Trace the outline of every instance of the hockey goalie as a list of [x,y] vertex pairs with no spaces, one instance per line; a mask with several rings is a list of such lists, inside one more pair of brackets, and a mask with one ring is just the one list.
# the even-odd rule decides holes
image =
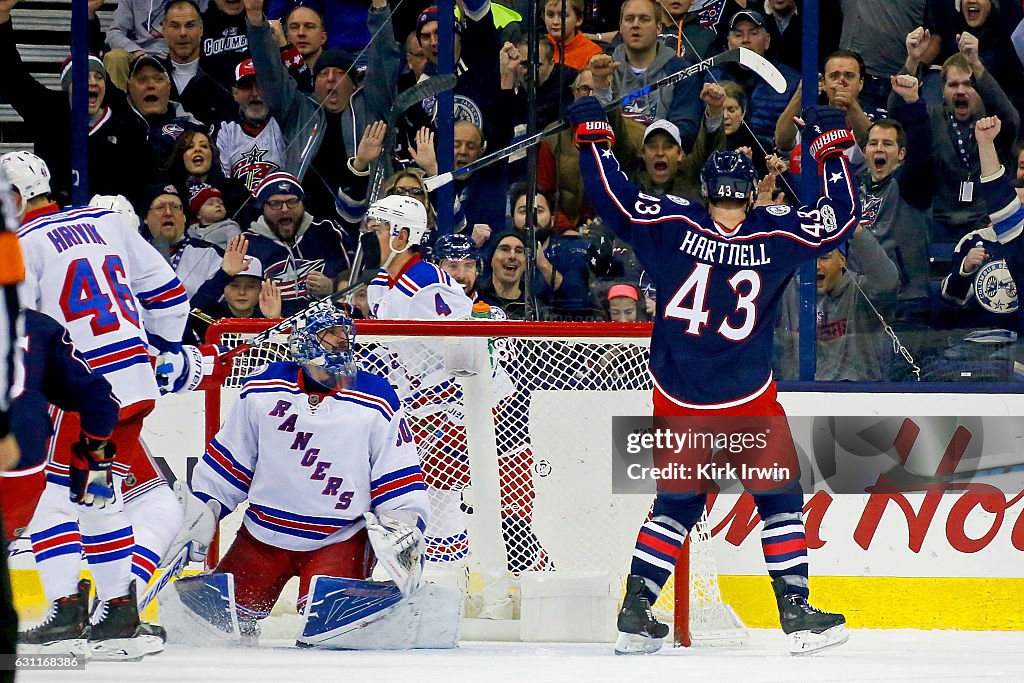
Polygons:
[[[452,647],[457,645],[462,608],[461,591],[421,583],[424,532],[428,513],[427,495],[411,432],[394,390],[381,376],[357,369],[354,357],[355,325],[341,311],[320,309],[298,323],[288,340],[291,360],[271,363],[245,380],[238,400],[192,474],[192,492],[182,491],[188,517],[178,545],[188,544],[191,561],[203,560],[218,520],[247,500],[243,525],[213,573],[181,579],[160,595],[161,616],[171,639],[195,634],[250,646],[259,640],[259,621],[267,617],[289,579],[299,577],[298,608],[304,618],[298,646],[352,649],[398,649],[414,647]],[[375,561],[382,565],[393,581],[369,581]]]

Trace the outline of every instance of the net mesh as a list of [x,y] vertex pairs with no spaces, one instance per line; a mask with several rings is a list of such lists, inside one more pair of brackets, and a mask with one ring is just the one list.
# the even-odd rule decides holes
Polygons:
[[[560,339],[508,336],[488,340],[493,369],[489,384],[498,455],[501,530],[513,592],[517,573],[528,570],[618,574],[624,588],[637,531],[651,508],[652,499],[641,495],[612,495],[611,416],[651,414],[651,383],[648,371],[648,339]],[[355,349],[360,368],[386,376],[401,400],[414,435],[428,489],[432,516],[426,532],[428,568],[473,568],[474,492],[468,457],[466,410],[481,410],[479,398],[468,403],[460,383],[444,369],[445,347],[457,339],[383,336],[363,333],[361,329]],[[727,627],[708,526],[703,518],[690,536],[690,629],[699,644],[700,634]],[[239,388],[244,378],[268,362],[289,358],[285,337],[278,337],[235,357],[223,388]],[[670,578],[653,609],[663,621],[674,622],[675,584]],[[252,339],[254,333],[226,333],[215,342],[231,348]],[[475,583],[470,573],[471,599]]]

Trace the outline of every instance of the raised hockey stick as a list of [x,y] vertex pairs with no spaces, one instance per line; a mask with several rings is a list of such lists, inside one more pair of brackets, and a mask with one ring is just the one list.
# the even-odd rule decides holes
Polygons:
[[[732,49],[709,58],[680,71],[666,76],[637,90],[613,100],[601,108],[607,112],[620,106],[627,105],[664,87],[677,83],[721,65],[729,63],[737,63],[748,68],[758,74],[777,92],[784,93],[786,89],[786,80],[777,68],[760,55],[746,48],[741,47]],[[569,121],[562,121],[557,124],[485,156],[460,169],[444,173],[425,179],[426,189],[430,191],[506,158],[539,143],[545,138],[567,130],[570,126]]]

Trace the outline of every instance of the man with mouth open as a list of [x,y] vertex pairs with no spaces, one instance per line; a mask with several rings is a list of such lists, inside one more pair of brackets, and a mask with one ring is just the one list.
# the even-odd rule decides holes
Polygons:
[[[978,189],[980,178],[980,164],[977,146],[973,133],[975,122],[982,117],[996,115],[1004,122],[995,146],[1004,164],[1012,158],[1012,146],[1019,130],[1020,116],[1001,87],[980,59],[977,38],[966,31],[958,36],[959,51],[944,62],[941,70],[943,100],[942,104],[929,104],[927,110],[934,140],[935,178],[933,185],[933,239],[937,242],[955,242],[966,233],[987,224],[989,211]],[[889,101],[889,111],[895,113],[905,105],[901,97],[893,93]],[[912,34],[908,38],[908,56],[912,48]]]
[[862,207],[861,224],[873,233],[899,271],[900,280],[899,303],[900,319],[926,324],[928,311],[928,285],[930,270],[928,249],[930,241],[929,220],[934,180],[932,133],[928,121],[925,101],[919,96],[920,84],[914,76],[904,75],[891,77],[892,89],[907,103],[899,110],[899,119],[881,119],[868,128],[864,152],[868,170],[859,177]]
[[[61,91],[47,89],[33,77],[19,54],[17,43],[26,41],[14,31],[10,15],[18,0],[0,0],[0,99],[12,106],[25,121],[28,135],[38,155],[46,159],[52,173],[51,194],[61,207],[71,205],[71,61],[67,59],[61,73]],[[95,194],[118,194],[131,195],[141,190],[153,171],[154,164],[146,156],[145,137],[134,128],[122,108],[114,110],[106,105],[107,72],[99,57],[90,56],[88,60],[88,104],[89,134],[88,138],[89,190]]]
[[207,131],[206,126],[186,111],[180,103],[170,100],[171,80],[166,61],[144,54],[132,60],[129,68],[128,87],[128,100],[131,110],[135,115],[135,124],[138,130],[143,131],[159,167],[168,162],[175,148],[178,137],[187,130]]

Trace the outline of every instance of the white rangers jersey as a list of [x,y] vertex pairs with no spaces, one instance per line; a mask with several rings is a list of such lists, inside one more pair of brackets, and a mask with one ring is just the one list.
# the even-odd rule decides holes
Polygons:
[[[372,318],[392,320],[440,320],[447,321],[469,319],[472,314],[472,302],[461,285],[453,281],[449,275],[435,265],[422,260],[415,254],[393,281],[383,268],[367,287],[367,298]],[[423,338],[385,344],[395,358],[380,369],[389,366],[389,380],[397,389],[407,411],[416,416],[422,411],[443,410],[445,404],[455,397],[457,390],[453,375],[445,368],[443,340]]]
[[216,144],[220,158],[221,168],[226,177],[239,179],[251,192],[255,190],[264,177],[285,166],[287,144],[276,119],[271,117],[263,127],[257,131],[253,126],[232,121],[224,122],[217,134]]
[[27,215],[26,221],[17,231],[25,260],[26,276],[20,290],[22,305],[41,311],[61,322],[92,369],[105,375],[122,407],[159,396],[147,345],[159,351],[179,351],[190,307],[186,292],[169,265],[122,214],[99,208],[82,208],[59,211],[55,203]]
[[322,396],[305,392],[302,367],[293,362],[275,362],[245,380],[240,397],[192,475],[192,490],[201,500],[217,499],[226,513],[248,498],[243,525],[260,541],[279,548],[297,551],[313,550],[348,539],[364,526],[363,513],[369,511],[406,510],[419,516],[418,525],[422,532],[426,526],[428,506],[426,490],[412,435],[393,389],[383,378],[360,370],[345,389]]

